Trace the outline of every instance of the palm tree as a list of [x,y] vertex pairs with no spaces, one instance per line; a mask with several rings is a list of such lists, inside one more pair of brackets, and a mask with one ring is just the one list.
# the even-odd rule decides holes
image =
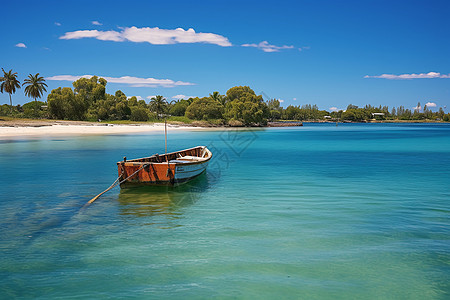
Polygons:
[[226,97],[222,95],[220,95],[220,93],[216,91],[211,94],[208,96],[212,99],[219,102],[220,103],[225,106],[226,102]]
[[163,96],[159,95],[156,96],[151,98],[151,100],[149,104],[151,109],[155,112],[157,113],[157,117],[159,118],[166,110],[167,106],[167,102],[165,98]]
[[13,73],[12,74],[12,69],[8,72],[7,72],[2,68],[3,74],[4,72],[3,77],[0,77],[0,81],[1,83],[0,88],[0,92],[3,93],[3,91],[9,93],[10,100],[11,112],[12,114],[12,101],[11,94],[15,93],[16,92],[16,88],[20,88],[20,83],[17,78],[17,72]]
[[24,82],[22,86],[26,85],[24,92],[25,92],[25,95],[34,99],[36,104],[36,112],[38,109],[37,98],[41,98],[42,94],[47,91],[46,89],[47,85],[44,78],[37,73],[36,75],[29,74],[28,78],[24,80]]

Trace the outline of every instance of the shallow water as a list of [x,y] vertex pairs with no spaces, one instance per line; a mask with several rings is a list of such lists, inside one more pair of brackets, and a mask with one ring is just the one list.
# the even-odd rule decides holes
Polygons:
[[169,134],[169,150],[177,150],[206,144],[215,155],[206,173],[189,183],[173,188],[155,188],[113,189],[87,208],[82,207],[89,199],[109,186],[117,177],[116,162],[124,157],[133,158],[164,151],[164,137],[160,134],[2,140],[0,144],[0,165],[1,169],[0,204],[0,293],[3,298],[79,299],[94,298],[189,299],[208,298],[271,299],[278,297],[291,299],[448,299],[450,288],[450,126],[446,124],[345,124],[337,127],[332,124],[307,124],[303,127],[176,133]]

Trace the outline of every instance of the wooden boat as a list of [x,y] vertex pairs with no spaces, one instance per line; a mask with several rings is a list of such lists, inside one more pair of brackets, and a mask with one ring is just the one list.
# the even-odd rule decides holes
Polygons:
[[209,162],[213,155],[206,146],[197,146],[197,147],[161,155],[156,154],[149,157],[127,160],[125,156],[123,161],[117,162],[120,186],[123,187],[143,185],[173,185],[189,181],[205,171]]

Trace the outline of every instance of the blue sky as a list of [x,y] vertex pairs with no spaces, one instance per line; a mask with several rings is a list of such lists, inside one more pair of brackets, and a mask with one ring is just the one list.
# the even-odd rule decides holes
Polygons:
[[[95,75],[108,77],[107,93],[113,93],[119,89],[129,96],[147,97],[160,94],[170,100],[180,96],[206,96],[214,91],[224,94],[228,88],[238,85],[248,85],[258,93],[283,100],[283,106],[309,104],[317,104],[321,109],[346,108],[349,103],[361,106],[366,104],[413,107],[420,101],[422,105],[431,103],[450,110],[450,1],[369,1],[128,1],[81,1],[9,1],[2,4],[2,36],[0,40],[0,67],[18,72],[20,82],[30,73],[39,73],[48,79],[49,91],[60,86],[71,86],[72,79],[84,75]],[[14,104],[21,104],[29,101],[20,89],[13,96]],[[0,94],[0,103],[9,103],[8,93]]]

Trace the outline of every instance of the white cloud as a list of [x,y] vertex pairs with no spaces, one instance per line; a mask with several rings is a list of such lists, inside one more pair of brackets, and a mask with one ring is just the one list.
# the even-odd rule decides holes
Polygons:
[[267,41],[263,41],[258,44],[244,44],[241,46],[246,47],[254,47],[262,50],[265,52],[278,52],[283,49],[291,49],[295,47],[293,46],[289,46],[283,45],[285,46],[277,46],[269,44]]
[[338,108],[336,107],[330,107],[330,109],[329,107],[330,111],[338,111]]
[[65,33],[65,35],[60,37],[60,39],[72,39],[91,38],[95,38],[99,40],[108,41],[122,42],[126,40],[120,35],[122,34],[116,31],[109,31],[87,30],[81,30],[79,31],[69,32]]
[[279,99],[277,100],[281,103],[285,102],[283,101],[285,100]]
[[156,97],[156,95],[151,95],[149,96],[145,97],[148,99],[150,99]]
[[134,26],[132,27],[122,28],[122,31],[114,31],[82,30],[70,32],[66,32],[60,39],[70,39],[95,38],[99,40],[121,42],[127,41],[134,42],[147,42],[151,44],[160,45],[183,43],[208,43],[226,47],[227,46],[232,46],[227,37],[212,33],[197,33],[191,28],[186,30],[179,28],[173,30],[169,29],[161,29],[157,27],[153,28],[148,27],[138,28]]
[[437,104],[432,102],[427,102],[425,105],[428,107],[437,107]]
[[408,74],[395,75],[391,74],[384,74],[376,76],[371,76],[367,75],[363,77],[365,78],[373,78],[394,79],[421,79],[428,78],[426,79],[433,78],[450,78],[450,74],[443,74],[436,72],[428,72],[430,73],[426,73],[414,74],[416,73]]
[[420,106],[416,106],[411,109],[416,110],[420,111],[422,108],[421,106]]
[[23,43],[19,43],[14,46],[16,47],[23,48],[27,48],[27,46]]
[[128,100],[133,97],[136,97],[138,101],[139,100],[145,100],[140,96],[130,96],[126,98],[128,99]]
[[61,23],[57,22],[53,23],[57,26],[61,26]]
[[178,95],[176,95],[171,98],[174,99],[178,100],[182,99],[186,99],[186,100],[190,98],[196,98],[196,96],[188,96],[180,94]]
[[99,26],[104,25],[98,21],[92,21],[92,24],[95,25]]
[[296,99],[298,98],[293,98],[294,101],[298,100]]
[[[105,79],[110,83],[116,83],[129,85],[133,87],[167,87],[184,86],[193,85],[195,84],[187,82],[179,81],[174,81],[170,79],[141,78],[129,76],[117,77],[98,76],[99,78],[101,77]],[[84,75],[80,76],[68,75],[57,75],[55,76],[47,77],[46,80],[69,81],[74,81],[80,78],[91,78],[93,75]]]

